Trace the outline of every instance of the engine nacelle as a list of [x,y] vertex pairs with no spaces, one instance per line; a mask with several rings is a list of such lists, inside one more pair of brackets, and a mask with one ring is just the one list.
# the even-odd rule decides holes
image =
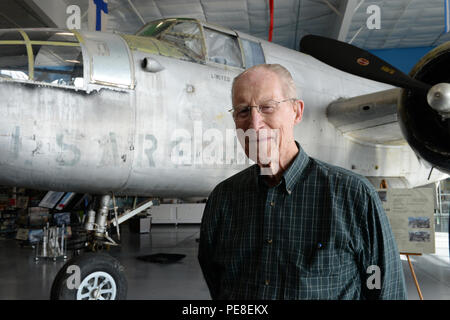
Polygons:
[[[419,157],[429,163],[435,168],[450,175],[450,119],[442,116],[437,111],[430,107],[427,101],[427,95],[422,92],[415,90],[403,89],[398,106],[398,121],[404,136],[406,140]],[[450,83],[450,41],[428,52],[414,67],[410,72],[410,76],[425,83],[432,85],[440,83]]]

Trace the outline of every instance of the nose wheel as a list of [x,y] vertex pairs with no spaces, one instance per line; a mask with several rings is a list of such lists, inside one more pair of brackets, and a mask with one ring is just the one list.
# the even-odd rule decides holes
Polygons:
[[108,273],[102,271],[98,271],[90,274],[85,277],[80,285],[77,290],[77,300],[115,300],[117,293],[117,288],[116,283],[113,277]]
[[105,253],[95,253],[89,252],[73,258],[66,263],[56,276],[51,289],[51,300],[121,300],[126,299],[127,289],[127,283],[123,266],[116,259]]

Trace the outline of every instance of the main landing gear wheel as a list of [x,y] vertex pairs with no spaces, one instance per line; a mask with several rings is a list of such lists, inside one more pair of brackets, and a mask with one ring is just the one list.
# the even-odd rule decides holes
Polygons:
[[68,261],[58,273],[52,285],[50,300],[122,300],[126,299],[127,291],[127,282],[123,271],[124,269],[118,261],[109,255],[104,253],[86,253],[75,257]]

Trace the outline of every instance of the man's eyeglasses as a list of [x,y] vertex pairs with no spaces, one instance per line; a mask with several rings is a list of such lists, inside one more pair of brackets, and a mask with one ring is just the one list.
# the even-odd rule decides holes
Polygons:
[[279,104],[288,101],[294,101],[298,99],[294,98],[290,98],[280,101],[270,100],[265,102],[258,106],[235,106],[228,111],[233,113],[232,114],[235,121],[243,121],[247,120],[250,116],[251,112],[251,108],[255,108],[260,114],[264,115],[268,115],[272,114],[279,108]]

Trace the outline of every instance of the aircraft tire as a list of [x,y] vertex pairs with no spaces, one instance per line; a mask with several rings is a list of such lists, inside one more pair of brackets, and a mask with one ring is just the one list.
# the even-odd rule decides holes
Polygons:
[[122,300],[126,299],[127,293],[127,282],[124,272],[124,268],[116,259],[105,253],[97,253],[89,252],[73,258],[68,261],[57,274],[53,282],[50,295],[51,300],[111,300]]

